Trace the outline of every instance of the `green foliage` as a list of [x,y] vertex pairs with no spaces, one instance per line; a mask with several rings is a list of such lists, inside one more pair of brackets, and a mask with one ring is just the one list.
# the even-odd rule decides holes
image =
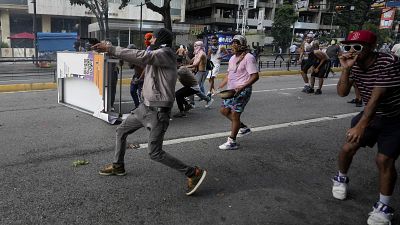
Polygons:
[[[386,29],[380,30],[379,26],[382,10],[383,9],[371,9],[371,4],[375,1],[373,0],[360,1],[356,0],[336,0],[334,6],[341,5],[346,6],[345,10],[338,12],[336,22],[340,27],[342,32],[343,32],[341,36],[346,36],[351,31],[363,29],[370,30],[375,33],[378,37],[378,44],[381,44],[385,42],[391,42],[394,38],[394,34],[392,30]],[[350,6],[354,6],[354,10],[350,10]]]
[[[343,32],[343,36],[345,36],[351,31],[358,30],[362,29],[364,24],[367,23],[375,24],[379,25],[380,14],[380,10],[371,10],[371,5],[375,0],[367,0],[363,1],[355,0],[335,0],[334,3],[333,8],[336,6],[345,6],[345,9],[337,12],[336,20],[335,23],[340,26],[340,27]],[[355,6],[353,10],[350,9],[351,6]]]
[[3,48],[9,48],[9,47],[8,43],[4,42],[1,42],[1,43],[0,47]]
[[271,35],[274,39],[274,44],[281,46],[283,50],[289,46],[292,39],[293,34],[291,26],[297,21],[298,17],[296,13],[295,14],[294,6],[290,4],[284,4],[276,10],[274,20],[272,27]]
[[363,27],[363,29],[369,30],[375,33],[377,36],[378,37],[377,44],[380,45],[384,43],[389,43],[393,42],[394,38],[394,34],[392,30],[390,29],[379,29],[379,25],[378,25],[371,23],[365,23]]

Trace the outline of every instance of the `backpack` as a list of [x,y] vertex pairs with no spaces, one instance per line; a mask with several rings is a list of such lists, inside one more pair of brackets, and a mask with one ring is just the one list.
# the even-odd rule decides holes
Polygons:
[[213,70],[214,66],[215,67],[213,63],[210,59],[207,59],[206,66],[206,70]]

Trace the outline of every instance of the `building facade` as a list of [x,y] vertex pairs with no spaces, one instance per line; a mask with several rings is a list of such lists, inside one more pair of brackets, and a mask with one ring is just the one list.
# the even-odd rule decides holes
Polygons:
[[[244,14],[242,8],[246,8],[246,1],[240,0],[187,0],[186,11],[186,22],[196,24],[204,24],[208,26],[208,30],[213,32],[224,31],[240,31],[241,27],[245,26],[246,30],[256,30],[259,32],[270,30],[272,26],[276,9],[283,4],[283,0],[259,0],[255,2],[252,0],[247,0],[248,10]],[[296,1],[306,7],[298,7],[299,18],[295,25],[296,32],[300,32],[308,30],[330,30],[338,27],[333,26],[334,12],[330,11],[332,2],[327,0],[320,0],[308,1]],[[245,15],[245,24],[243,19]]]
[[[80,37],[99,37],[99,29],[96,18],[88,9],[83,6],[71,6],[68,0],[36,0],[37,32],[77,32]],[[109,17],[110,39],[115,45],[125,46],[129,43],[139,44],[140,27],[143,33],[163,26],[161,15],[149,9],[144,5],[141,12],[140,4],[145,1],[137,0],[131,0],[127,7],[121,10],[117,9],[121,5],[121,0],[109,0]],[[10,47],[15,44],[10,41],[9,37],[15,34],[24,32],[33,33],[33,22],[34,9],[32,0],[0,0],[0,4],[1,42],[7,43]],[[189,26],[181,23],[184,21],[185,13],[185,0],[171,0],[171,15],[174,22],[173,29],[176,33],[189,31]],[[156,5],[161,6],[163,0],[151,0]]]

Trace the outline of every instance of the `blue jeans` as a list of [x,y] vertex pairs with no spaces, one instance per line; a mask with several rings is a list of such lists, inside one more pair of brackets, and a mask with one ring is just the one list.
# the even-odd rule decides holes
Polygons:
[[132,98],[134,102],[135,107],[136,109],[139,105],[141,101],[140,98],[141,98],[141,94],[143,85],[143,81],[139,81],[139,83],[135,84],[132,82],[131,81],[130,88],[130,93]]

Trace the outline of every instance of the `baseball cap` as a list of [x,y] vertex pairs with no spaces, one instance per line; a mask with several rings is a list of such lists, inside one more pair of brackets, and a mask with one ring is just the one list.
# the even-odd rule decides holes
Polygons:
[[358,30],[360,31],[355,31],[350,33],[346,39],[347,40],[340,42],[344,44],[354,43],[358,43],[371,44],[371,45],[376,43],[377,39],[377,36],[372,32],[367,30]]

